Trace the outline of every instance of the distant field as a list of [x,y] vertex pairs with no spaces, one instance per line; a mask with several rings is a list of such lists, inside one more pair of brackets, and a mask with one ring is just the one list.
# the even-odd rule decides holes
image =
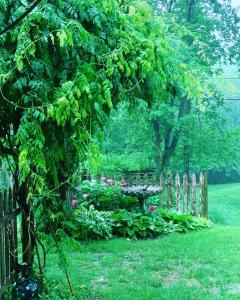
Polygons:
[[[47,299],[128,300],[229,300],[240,299],[240,273],[239,269],[240,263],[240,218],[240,184],[230,184],[226,185],[209,186],[209,200],[210,216],[217,222],[225,225],[215,225],[212,229],[184,234],[174,234],[153,240],[139,241],[129,241],[125,239],[118,239],[107,241],[94,242],[67,246],[69,256],[72,260],[70,272],[76,294],[75,298],[60,298],[51,296]],[[48,278],[60,281],[58,286],[67,290],[66,281],[62,272],[57,270],[58,256],[53,253],[48,256]]]

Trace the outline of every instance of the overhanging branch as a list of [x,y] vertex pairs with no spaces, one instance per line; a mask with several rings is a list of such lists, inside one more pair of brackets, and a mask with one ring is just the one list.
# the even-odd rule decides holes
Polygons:
[[16,20],[11,24],[5,28],[5,29],[0,32],[0,36],[17,26],[18,24],[32,12],[42,0],[36,0],[26,11],[26,12],[22,14],[24,15],[22,15]]
[[15,157],[17,157],[17,155],[12,149],[5,147],[0,141],[0,156],[3,155],[9,155]]

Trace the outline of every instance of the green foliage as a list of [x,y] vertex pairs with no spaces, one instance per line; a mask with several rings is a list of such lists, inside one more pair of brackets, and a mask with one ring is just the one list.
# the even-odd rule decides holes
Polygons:
[[138,200],[137,198],[124,195],[120,190],[119,188],[113,187],[108,187],[105,192],[99,199],[99,203],[96,207],[102,210],[109,210],[124,209],[128,209],[135,208],[139,205]]
[[[157,74],[153,74],[143,88],[145,93],[151,100],[152,106],[133,109],[129,115],[125,107],[121,107],[112,115],[111,122],[105,130],[106,139],[103,144],[102,154],[102,164],[99,168],[105,170],[109,167],[112,170],[156,168],[159,172],[168,168],[180,171],[186,171],[190,168],[195,169],[223,167],[227,166],[235,160],[238,154],[239,142],[239,127],[229,128],[224,119],[228,118],[225,112],[223,120],[222,112],[226,107],[221,96],[217,91],[216,80],[210,79],[220,72],[220,68],[215,66],[224,58],[224,62],[232,62],[233,58],[238,58],[240,37],[238,28],[239,18],[236,11],[228,1],[165,1],[159,0],[157,1],[149,1],[157,14],[164,18],[169,44],[177,50],[174,58],[181,66],[180,70],[193,71],[187,82],[183,81],[178,84],[174,84],[175,76],[181,79],[183,74],[173,72],[171,77],[173,81],[168,82],[167,88],[170,93],[162,95],[159,90],[160,85]],[[196,85],[192,89],[188,89],[194,81],[196,75],[204,84],[204,89],[199,93],[200,86]],[[215,28],[219,28],[219,35],[214,34]],[[191,98],[197,101],[187,101]],[[171,67],[167,68],[167,73]]]
[[121,210],[110,212],[96,210],[92,204],[89,208],[83,204],[74,210],[74,216],[68,220],[62,222],[63,228],[68,234],[76,239],[84,240],[99,239],[109,239],[115,237],[125,237],[133,239],[152,238],[161,234],[165,234],[175,232],[186,232],[192,230],[198,230],[210,227],[212,222],[202,218],[198,218],[185,214],[180,214],[175,212],[163,211],[159,210],[155,212],[144,212]]
[[115,183],[112,185],[107,184],[107,182],[100,181],[96,182],[90,181],[84,181],[81,186],[81,197],[80,201],[84,201],[84,195],[87,195],[87,200],[85,204],[89,206],[89,205],[93,205],[96,209],[100,210],[104,210],[108,211],[120,209],[126,209],[131,210],[129,209],[135,208],[139,206],[137,198],[124,195],[120,190],[120,186]]
[[96,210],[94,208],[91,204],[89,208],[82,205],[74,210],[74,214],[73,221],[69,220],[62,222],[62,224],[69,235],[77,239],[83,240],[102,239],[108,239],[112,238],[112,233],[111,212],[104,212]]
[[[63,191],[57,186],[69,178],[84,160],[88,151],[88,146],[93,144],[93,137],[105,124],[110,110],[123,100],[135,105],[140,98],[150,104],[153,99],[149,95],[154,92],[155,97],[167,99],[171,93],[169,85],[176,86],[191,98],[201,96],[202,88],[192,69],[185,67],[177,57],[166,27],[160,17],[155,17],[149,6],[143,1],[115,1],[106,0],[98,2],[92,0],[76,1],[72,0],[67,3],[63,1],[40,3],[36,9],[16,27],[0,38],[0,128],[1,154],[12,153],[22,181],[28,180],[36,194],[48,194],[51,189],[57,190],[63,199]],[[31,1],[7,1],[8,14],[0,13],[0,29],[4,28],[31,4]],[[7,4],[3,0],[1,4],[4,10]]]
[[211,221],[208,220],[203,218],[195,217],[192,216],[187,214],[178,214],[178,213],[166,210],[164,210],[160,212],[161,217],[166,221],[170,223],[170,224],[177,225],[177,229],[176,231],[182,232],[186,232],[190,230],[199,230],[204,228],[211,227]]
[[[191,47],[190,51],[195,51],[195,55],[201,62],[204,66],[212,66],[222,60],[232,62],[234,58],[238,58],[239,46],[239,40],[240,36],[237,28],[239,24],[239,15],[237,9],[233,7],[232,3],[227,0],[222,1],[218,0],[214,1],[210,0],[202,1],[191,1],[179,0],[175,1],[155,0],[147,0],[154,8],[156,12],[160,14],[164,11],[173,32],[179,32],[182,28],[182,26],[187,27],[184,33],[184,39]],[[218,35],[215,34],[215,28],[218,28]]]
[[[208,103],[196,105],[191,104],[193,107],[190,113],[179,118],[179,103],[177,99],[173,105],[166,103],[157,103],[149,109],[145,107],[136,107],[129,112],[127,106],[120,106],[111,116],[110,124],[105,130],[105,139],[103,143],[99,145],[102,153],[99,160],[99,172],[103,172],[107,174],[115,174],[124,170],[154,169],[160,166],[165,169],[184,171],[184,162],[183,158],[186,145],[189,148],[188,157],[191,169],[212,169],[222,167],[228,167],[235,161],[237,165],[239,143],[240,141],[239,126],[234,126],[230,127],[227,123],[226,116],[222,116],[221,111],[226,111],[226,106],[222,104],[220,100],[211,99]],[[164,155],[171,151],[171,145],[177,142],[173,148],[169,160],[164,162]],[[159,127],[155,128],[155,122]]]
[[135,239],[140,238],[147,238],[154,237],[162,233],[167,233],[166,225],[160,215],[151,214],[134,213],[125,211],[120,211],[112,213],[112,217],[114,221],[114,234],[117,236],[122,236],[131,238]]
[[207,220],[200,218],[196,218],[186,214],[179,214],[175,212],[164,211],[160,211],[148,213],[132,213],[124,211],[120,211],[112,214],[112,218],[113,216],[115,226],[114,231],[117,236],[129,237],[134,239],[141,238],[154,237],[160,234],[165,234],[173,232],[186,232],[192,230],[197,230],[211,226],[211,222]]

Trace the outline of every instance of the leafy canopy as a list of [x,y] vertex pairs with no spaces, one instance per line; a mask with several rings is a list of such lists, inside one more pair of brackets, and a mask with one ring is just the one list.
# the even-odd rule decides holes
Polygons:
[[[110,111],[119,101],[124,100],[134,103],[140,97],[149,102],[149,98],[145,88],[151,81],[152,91],[163,97],[172,92],[171,87],[177,84],[191,97],[196,97],[201,93],[201,88],[193,72],[178,61],[174,61],[175,51],[170,45],[164,23],[160,17],[154,17],[150,7],[143,1],[120,1],[105,0],[101,1],[87,0],[79,1],[75,0],[59,1],[44,1],[18,26],[0,37],[0,155],[13,155],[20,172],[22,182],[30,179],[40,191],[46,181],[49,187],[55,187],[74,172],[85,155],[87,147],[92,141],[92,137],[95,131],[103,126]],[[9,1],[1,0],[0,21],[0,30],[5,28],[13,20],[17,18],[31,5],[31,1]]]

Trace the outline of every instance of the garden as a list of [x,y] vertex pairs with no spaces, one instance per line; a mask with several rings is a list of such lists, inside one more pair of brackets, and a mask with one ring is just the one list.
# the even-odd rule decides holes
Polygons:
[[81,191],[76,198],[70,199],[71,213],[66,221],[61,222],[62,228],[70,237],[79,240],[87,240],[110,239],[118,237],[123,237],[135,240],[146,238],[153,238],[159,235],[174,232],[186,232],[192,230],[196,230],[210,227],[211,223],[206,219],[192,216],[186,213],[185,214],[175,211],[164,210],[160,207],[159,200],[153,197],[148,198],[148,202],[155,202],[156,205],[147,205],[146,209],[139,208],[139,200],[135,197],[127,196],[122,193],[119,187],[113,180],[105,177],[98,182],[94,180],[90,181],[84,181],[81,185]]
[[240,11],[236,0],[82,0],[0,0],[0,300],[25,300],[36,299],[50,300],[175,299],[240,299],[240,279],[238,269],[239,231],[240,147],[240,87],[239,64],[240,42]]

